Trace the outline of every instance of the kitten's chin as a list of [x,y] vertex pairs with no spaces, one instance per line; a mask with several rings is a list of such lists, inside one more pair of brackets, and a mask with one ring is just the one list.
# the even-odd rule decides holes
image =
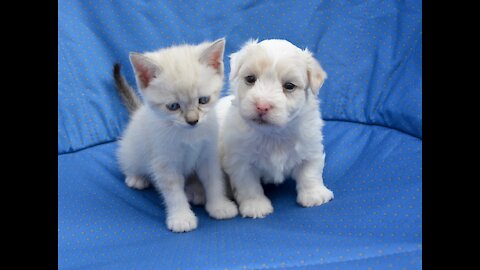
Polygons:
[[203,123],[199,122],[194,125],[189,124],[185,122],[172,121],[172,125],[180,129],[187,130],[194,130],[199,128],[202,124]]

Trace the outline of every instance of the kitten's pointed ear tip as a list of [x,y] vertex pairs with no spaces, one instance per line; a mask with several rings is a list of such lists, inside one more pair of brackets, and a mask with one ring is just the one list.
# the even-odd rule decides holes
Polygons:
[[142,54],[135,52],[129,52],[129,57],[130,59],[135,58],[136,58],[142,55]]
[[225,37],[221,37],[223,38],[218,39],[213,42],[212,41],[212,45],[219,45],[223,47],[225,47],[226,42],[226,38]]

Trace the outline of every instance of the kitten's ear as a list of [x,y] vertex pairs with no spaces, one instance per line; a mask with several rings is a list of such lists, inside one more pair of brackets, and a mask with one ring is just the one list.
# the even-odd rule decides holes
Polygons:
[[224,69],[223,59],[226,41],[224,37],[215,41],[203,51],[200,57],[200,62],[206,64],[211,67],[215,69],[217,73],[223,75]]
[[308,78],[309,82],[309,86],[313,94],[316,96],[318,95],[320,89],[327,78],[327,74],[323,69],[320,64],[313,56],[311,52],[306,49],[303,51],[306,53],[307,71]]
[[131,52],[129,55],[130,61],[134,70],[137,82],[141,90],[142,90],[149,86],[150,82],[157,76],[160,70],[158,66],[151,62],[149,58],[139,53]]

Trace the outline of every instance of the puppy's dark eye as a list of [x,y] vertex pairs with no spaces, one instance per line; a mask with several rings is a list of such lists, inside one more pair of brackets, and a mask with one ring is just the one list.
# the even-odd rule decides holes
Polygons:
[[166,105],[167,109],[171,111],[175,111],[179,109],[180,107],[181,106],[177,103],[171,103]]
[[207,104],[209,102],[210,98],[211,97],[205,96],[201,97],[199,99],[199,104]]
[[284,84],[283,87],[287,92],[292,92],[295,88],[297,86],[292,83],[288,82]]
[[256,76],[252,75],[247,76],[245,78],[245,82],[250,85],[253,85],[256,81],[257,80]]

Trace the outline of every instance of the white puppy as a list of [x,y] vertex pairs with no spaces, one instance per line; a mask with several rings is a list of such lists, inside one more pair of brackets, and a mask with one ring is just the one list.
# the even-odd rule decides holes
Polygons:
[[239,205],[240,212],[244,217],[261,218],[273,212],[272,204],[264,194],[261,183],[282,183],[286,177],[292,177],[296,180],[297,202],[304,207],[318,206],[333,199],[333,193],[324,185],[322,176],[325,160],[321,129],[323,125],[319,109],[318,92],[327,76],[323,69],[308,50],[302,50],[285,40],[266,40],[261,42],[250,41],[239,51],[231,55],[230,87],[233,95],[222,98],[217,105],[218,113],[221,125],[220,152],[223,169],[229,175],[235,198]]

